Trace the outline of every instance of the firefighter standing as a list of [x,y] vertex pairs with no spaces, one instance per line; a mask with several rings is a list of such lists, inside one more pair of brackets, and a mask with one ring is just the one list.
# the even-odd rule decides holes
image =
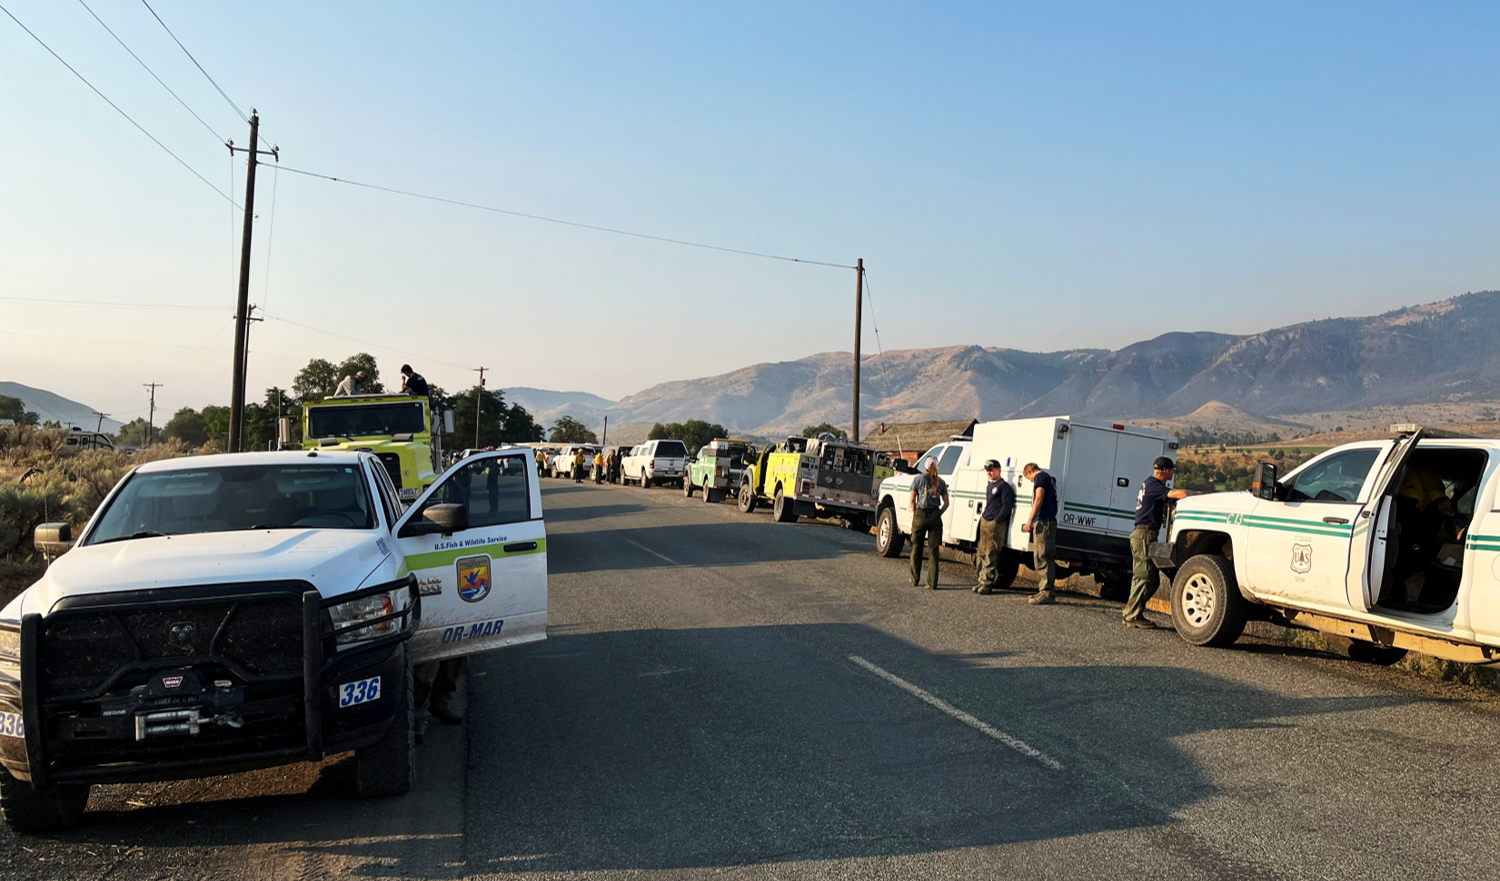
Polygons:
[[595,453],[593,464],[593,473],[594,483],[597,485],[603,482],[605,466],[602,450]]
[[586,455],[581,447],[575,453],[573,461],[573,477],[575,483],[582,483],[584,475],[584,469],[586,465]]

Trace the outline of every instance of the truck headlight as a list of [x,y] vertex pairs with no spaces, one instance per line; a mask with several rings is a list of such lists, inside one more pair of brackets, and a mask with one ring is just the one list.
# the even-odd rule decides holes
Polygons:
[[328,609],[333,626],[336,643],[340,645],[355,643],[390,634],[397,630],[400,620],[397,613],[405,610],[407,588],[386,591],[331,605]]

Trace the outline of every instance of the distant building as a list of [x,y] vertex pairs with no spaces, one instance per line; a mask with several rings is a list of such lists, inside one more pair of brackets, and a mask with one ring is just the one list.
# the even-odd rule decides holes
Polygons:
[[899,457],[913,463],[925,452],[940,443],[948,441],[954,435],[971,435],[978,420],[933,421],[912,423],[882,423],[862,439],[864,443],[895,458]]

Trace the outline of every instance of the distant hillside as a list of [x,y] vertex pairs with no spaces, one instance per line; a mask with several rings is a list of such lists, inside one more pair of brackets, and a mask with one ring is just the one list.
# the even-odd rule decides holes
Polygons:
[[[60,396],[54,393],[13,382],[0,381],[0,394],[22,400],[27,410],[36,412],[42,421],[55,421],[62,424],[70,423],[93,430],[100,424],[99,418],[94,415],[94,408]],[[105,417],[102,421],[102,430],[112,433],[118,431],[123,423]]]
[[[889,352],[863,361],[862,434],[884,421],[1077,414],[1113,418],[1181,420],[1214,417],[1219,423],[1246,423],[1277,415],[1462,401],[1500,401],[1500,349],[1493,344],[1500,321],[1500,292],[1482,292],[1369,317],[1314,321],[1243,336],[1206,332],[1173,332],[1114,351],[1078,350],[1039,354],[977,345]],[[851,411],[852,355],[825,352],[796,361],[756,364],[723,375],[663,383],[625,398],[608,409],[612,421],[653,422],[699,418],[721,423],[734,431],[772,435],[825,421],[848,426]],[[1285,431],[1262,425],[1267,432],[1289,435],[1303,429],[1293,418]]]
[[525,387],[504,388],[506,403],[518,404],[526,409],[539,424],[550,429],[551,425],[564,416],[578,420],[598,431],[603,421],[603,415],[614,402],[590,393],[578,391],[554,391]]

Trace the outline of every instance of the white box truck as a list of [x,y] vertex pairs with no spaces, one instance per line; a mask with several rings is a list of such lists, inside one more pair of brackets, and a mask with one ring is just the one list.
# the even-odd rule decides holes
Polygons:
[[[929,456],[939,461],[939,473],[950,488],[951,507],[944,517],[943,544],[970,553],[977,549],[978,527],[988,481],[982,466],[989,459],[1000,461],[1005,479],[1015,488],[1017,499],[1002,558],[1001,585],[1008,585],[1022,563],[1030,563],[1030,534],[1021,531],[1035,490],[1021,472],[1026,464],[1034,461],[1057,481],[1059,500],[1057,541],[1059,574],[1095,574],[1107,595],[1122,595],[1129,587],[1131,561],[1128,540],[1134,525],[1136,497],[1142,481],[1151,474],[1154,458],[1175,453],[1177,440],[1159,431],[1120,424],[1060,416],[987,422],[976,425],[972,438],[959,436],[933,447],[918,460],[918,470]],[[877,512],[877,552],[889,558],[899,555],[911,530],[910,488],[916,474],[896,474],[881,483]]]

